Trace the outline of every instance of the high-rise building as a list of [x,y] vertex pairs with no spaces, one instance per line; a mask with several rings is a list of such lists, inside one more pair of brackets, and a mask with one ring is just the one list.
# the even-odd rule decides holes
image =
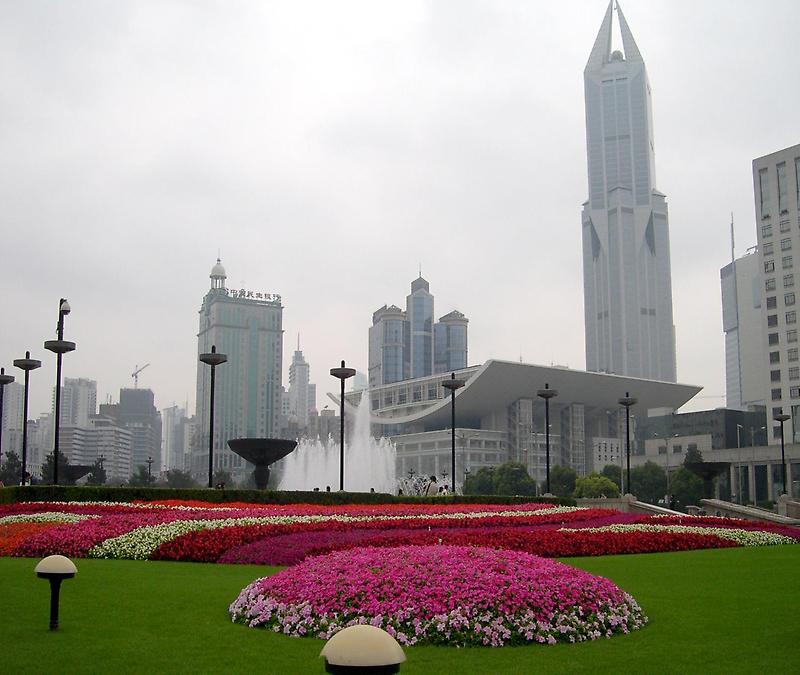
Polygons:
[[24,407],[24,385],[16,381],[4,386],[4,395],[2,417],[0,421],[2,425],[2,445],[0,452],[4,453],[11,452],[21,455],[21,435],[24,421],[23,417]]
[[139,466],[148,466],[148,460],[152,459],[155,467],[154,471],[160,471],[162,467],[161,447],[162,425],[161,416],[154,403],[154,394],[151,389],[123,388],[120,392],[120,399],[118,404],[100,404],[100,415],[110,418],[120,426],[131,432],[133,444],[132,449],[132,464],[134,472]]
[[188,418],[186,414],[186,409],[175,405],[161,410],[162,422],[162,465],[165,470],[186,470],[186,460],[185,449]]
[[309,412],[309,399],[310,393],[309,389],[310,369],[299,346],[299,336],[298,338],[298,347],[293,355],[292,362],[289,368],[289,414],[296,415],[296,423],[300,429],[304,429],[308,426]]
[[666,197],[656,189],[651,93],[644,61],[618,4],[616,6],[623,51],[612,50],[613,0],[609,5],[584,72],[589,199],[583,205],[582,220],[586,364],[587,370],[672,382],[676,381],[675,337],[673,321],[668,216]]
[[[215,415],[213,447],[215,468],[230,472],[240,479],[247,470],[246,463],[228,449],[227,440],[239,438],[274,437],[278,434],[282,400],[282,308],[280,296],[259,291],[227,289],[225,270],[219,259],[211,271],[211,288],[205,296],[199,313],[198,354],[210,352],[212,347],[227,356],[227,362],[216,367]],[[198,360],[197,378],[196,415],[200,433],[196,435],[198,443],[193,450],[192,471],[199,476],[207,475],[209,432],[210,381],[211,368]]]
[[[60,424],[87,427],[91,416],[97,413],[97,385],[96,381],[84,378],[65,378],[61,390],[60,413]],[[55,387],[53,393],[53,404],[52,411],[55,411]]]
[[420,276],[412,284],[405,311],[394,305],[381,307],[373,313],[373,323],[369,330],[369,364],[368,383],[370,388],[399,381],[421,377],[466,367],[468,349],[467,332],[468,320],[462,312],[454,311],[441,317],[438,322],[434,323],[434,297],[430,292],[429,283]]
[[800,286],[800,264],[796,268],[794,257],[800,253],[800,144],[753,160],[753,173],[758,246],[764,294],[762,329],[765,339],[765,351],[761,360],[768,405],[767,411],[773,439],[780,439],[781,427],[773,419],[776,414],[783,413],[791,416],[784,426],[785,438],[792,442],[800,441],[800,346],[798,339],[797,306],[796,295]]
[[726,389],[726,408],[746,410],[758,406],[766,405],[766,381],[764,376],[765,334],[762,317],[763,280],[760,268],[760,257],[757,247],[752,247],[746,254],[726,265],[720,270],[721,284],[723,327],[725,338]]

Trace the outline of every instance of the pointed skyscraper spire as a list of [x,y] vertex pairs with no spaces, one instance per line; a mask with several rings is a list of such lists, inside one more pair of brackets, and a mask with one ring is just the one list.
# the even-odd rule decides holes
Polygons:
[[618,17],[619,25],[623,43],[624,54],[627,61],[643,61],[637,45],[633,37],[620,6],[617,2],[616,6]]
[[611,49],[612,27],[612,15],[614,0],[610,0],[609,4],[589,58],[586,66],[586,70],[601,68],[608,60]]

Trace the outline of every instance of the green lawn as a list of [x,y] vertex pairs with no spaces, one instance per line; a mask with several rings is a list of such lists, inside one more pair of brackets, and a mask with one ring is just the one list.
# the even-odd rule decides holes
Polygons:
[[[229,623],[226,608],[243,586],[269,571],[260,567],[126,561],[76,560],[79,575],[63,584],[59,632],[48,632],[49,593],[47,581],[35,578],[33,559],[0,558],[2,673],[251,673],[323,673],[323,662],[318,657],[323,641],[285,637]],[[492,649],[425,647],[408,648],[402,673],[627,673],[779,673],[800,672],[800,545],[767,548],[712,550],[676,553],[572,559],[566,562],[610,578],[635,596],[651,619],[650,625],[635,634],[585,644]]]

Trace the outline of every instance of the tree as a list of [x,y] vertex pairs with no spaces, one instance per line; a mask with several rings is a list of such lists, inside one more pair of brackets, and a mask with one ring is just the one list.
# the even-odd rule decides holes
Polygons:
[[217,469],[213,474],[212,479],[212,485],[216,487],[218,485],[222,485],[229,488],[233,488],[233,478],[230,472],[221,469]]
[[695,447],[690,447],[687,451],[683,463],[685,467],[687,464],[696,463],[700,463],[704,461],[701,452]]
[[619,496],[619,488],[608,478],[597,473],[593,473],[588,476],[582,477],[577,479],[574,493],[574,497],[579,498],[589,498],[606,497],[613,498]]
[[631,471],[631,488],[630,492],[635,495],[639,500],[653,504],[655,504],[666,495],[667,489],[667,483],[666,474],[663,468],[659,465],[651,461],[647,461],[644,465],[635,467]]
[[536,482],[530,477],[524,464],[514,461],[510,461],[496,468],[494,472],[493,480],[494,494],[503,495],[536,495]]
[[170,488],[189,488],[198,487],[197,483],[189,472],[183,471],[176,469],[172,469],[167,471],[165,475],[166,481],[166,486]]
[[703,496],[703,483],[702,479],[684,466],[681,466],[671,477],[670,486],[670,490],[676,502],[676,506],[685,510],[685,506],[696,504]]
[[601,474],[613,482],[614,482],[618,489],[621,490],[621,479],[622,471],[620,466],[615,464],[610,464],[603,467]]
[[6,452],[5,460],[0,466],[0,480],[5,486],[18,485],[21,479],[22,463],[17,453],[13,452]]
[[132,486],[149,486],[153,484],[154,478],[148,474],[148,468],[144,465],[139,465],[135,474],[128,479],[128,484]]
[[103,462],[101,459],[97,459],[92,466],[92,471],[88,474],[87,483],[91,485],[102,485],[106,483],[107,477],[107,472],[103,466]]
[[464,494],[485,495],[494,494],[494,467],[481,467],[475,472],[470,474],[466,480],[464,486]]
[[550,473],[550,489],[553,494],[562,497],[568,497],[572,495],[575,489],[577,474],[571,467],[565,466],[556,466],[551,468]]
[[[41,475],[43,481],[49,483],[53,481],[54,457],[53,453],[49,453],[42,464]],[[59,451],[58,457],[59,457],[58,467],[59,481],[63,483],[67,483],[66,478],[66,469],[69,464],[69,460],[63,452]]]

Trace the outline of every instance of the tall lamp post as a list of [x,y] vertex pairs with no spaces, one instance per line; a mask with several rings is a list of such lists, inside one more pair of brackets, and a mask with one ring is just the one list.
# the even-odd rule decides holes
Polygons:
[[537,396],[545,400],[545,412],[546,416],[545,421],[546,447],[546,493],[551,495],[550,488],[550,434],[549,411],[550,399],[558,395],[558,391],[549,388],[549,383],[545,383],[545,388],[537,391]]
[[227,357],[225,354],[217,353],[215,345],[212,345],[211,353],[200,353],[199,360],[211,367],[210,394],[210,411],[209,434],[209,450],[208,473],[208,488],[213,488],[213,454],[214,432],[214,415],[215,393],[215,370],[217,366],[227,362]]
[[630,406],[637,404],[637,398],[631,397],[627,391],[625,397],[621,397],[618,401],[620,405],[625,407],[626,411],[626,481],[629,494],[631,490],[630,475]]
[[742,454],[740,432],[744,430],[743,424],[736,424],[737,432],[737,453],[738,457],[737,478],[738,503],[743,505],[742,484]]
[[[356,375],[356,370],[345,366],[345,361],[342,359],[340,367],[330,369],[330,374],[340,380],[340,491],[344,491],[344,444],[345,422],[344,393],[345,391],[345,380]],[[369,395],[362,392],[362,395]]]
[[456,379],[454,372],[451,372],[451,379],[442,381],[442,386],[450,391],[451,403],[451,470],[453,495],[457,492],[455,483],[456,479],[455,438],[455,398],[456,390],[464,386],[466,381],[460,379]]
[[57,327],[57,339],[45,341],[44,347],[57,355],[56,382],[55,392],[53,469],[53,484],[58,484],[60,412],[61,375],[63,354],[73,351],[76,347],[75,343],[63,340],[64,324],[64,317],[70,313],[71,309],[69,303],[64,297],[59,300],[59,307]]
[[6,385],[11,383],[15,380],[14,376],[5,374],[5,369],[0,367],[0,458],[2,455],[2,431],[3,409],[3,404],[4,390]]
[[41,367],[41,361],[30,358],[30,352],[26,351],[25,358],[14,360],[14,366],[23,370],[25,374],[24,379],[23,418],[22,459],[21,476],[21,484],[24,485],[26,481],[27,467],[27,432],[29,381],[30,371]]
[[774,415],[773,420],[780,422],[781,434],[781,455],[782,477],[782,493],[787,494],[786,475],[785,450],[784,433],[784,423],[791,418],[786,413],[781,413]]

